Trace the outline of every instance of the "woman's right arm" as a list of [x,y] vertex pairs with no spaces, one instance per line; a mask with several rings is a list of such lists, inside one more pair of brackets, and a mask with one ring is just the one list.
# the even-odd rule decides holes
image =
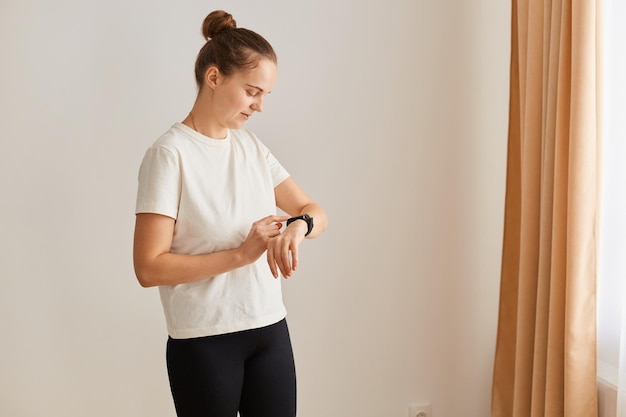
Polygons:
[[140,284],[144,287],[149,287],[161,285],[170,285],[193,282],[211,277],[244,266],[257,260],[266,251],[268,239],[279,234],[282,221],[286,220],[289,216],[268,216],[253,223],[246,240],[237,248],[199,255],[187,255],[170,253],[174,229],[175,220],[171,217],[150,213],[141,213],[136,215],[133,255],[135,273]]

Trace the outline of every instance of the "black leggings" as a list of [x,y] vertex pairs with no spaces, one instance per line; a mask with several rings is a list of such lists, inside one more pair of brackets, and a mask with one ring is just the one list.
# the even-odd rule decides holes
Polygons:
[[168,339],[167,348],[167,363],[170,385],[178,417],[236,417],[238,410],[241,417],[294,417],[296,413],[296,381],[293,354],[286,319],[275,324],[262,328],[221,335],[189,339]]

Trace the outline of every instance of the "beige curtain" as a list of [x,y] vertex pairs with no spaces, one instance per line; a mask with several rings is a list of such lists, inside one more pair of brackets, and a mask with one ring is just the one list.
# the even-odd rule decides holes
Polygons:
[[596,309],[595,305],[600,141],[599,122],[599,16],[599,0],[512,0],[512,30],[509,131],[504,234],[499,319],[493,380],[492,417],[522,417],[597,416],[596,369]]

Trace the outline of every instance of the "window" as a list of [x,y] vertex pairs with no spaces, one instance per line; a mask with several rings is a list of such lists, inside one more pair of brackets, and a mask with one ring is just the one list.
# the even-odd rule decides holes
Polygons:
[[[603,113],[602,208],[600,220],[600,250],[598,270],[598,373],[600,378],[618,388],[621,398],[626,390],[626,78],[626,27],[622,24],[626,19],[626,3],[622,0],[604,0],[603,25],[604,59],[603,82]],[[618,415],[626,417],[626,403],[622,404],[618,401]]]

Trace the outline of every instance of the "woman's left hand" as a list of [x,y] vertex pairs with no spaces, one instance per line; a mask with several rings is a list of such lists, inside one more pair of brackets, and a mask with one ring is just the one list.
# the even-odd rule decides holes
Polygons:
[[307,231],[307,223],[303,221],[294,221],[282,233],[277,236],[272,238],[268,241],[267,254],[267,260],[271,271],[274,277],[278,279],[278,270],[285,278],[289,278],[297,268],[298,264],[298,248],[300,244],[304,239]]

